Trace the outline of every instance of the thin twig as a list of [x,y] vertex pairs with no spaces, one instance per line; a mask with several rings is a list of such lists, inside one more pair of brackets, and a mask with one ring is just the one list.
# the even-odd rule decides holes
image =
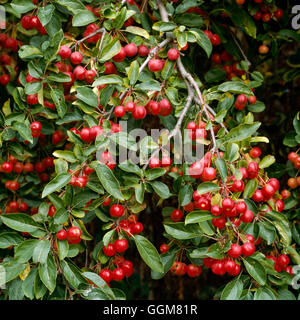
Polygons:
[[168,38],[166,39],[157,45],[154,49],[150,50],[150,51],[146,59],[140,67],[139,69],[139,73],[141,73],[145,67],[146,67],[148,63],[157,53],[157,52],[171,41],[171,38]]
[[96,59],[98,61],[100,58],[100,56],[104,40],[106,34],[106,30],[105,28],[102,34],[98,50],[98,55]]
[[248,59],[240,45],[237,40],[235,35],[232,31],[232,30],[229,29],[232,37],[235,43],[239,49],[244,59],[249,65],[250,67],[251,63]]
[[92,33],[81,39],[77,41],[76,42],[70,49],[72,50],[78,45],[88,39],[96,35],[105,31],[105,28],[102,28]]

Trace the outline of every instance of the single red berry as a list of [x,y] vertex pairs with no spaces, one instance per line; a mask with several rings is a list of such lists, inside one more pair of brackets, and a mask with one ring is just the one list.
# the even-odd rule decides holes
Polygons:
[[116,252],[121,253],[127,250],[128,248],[128,241],[125,239],[119,239],[115,241],[113,245]]
[[62,229],[56,233],[56,236],[58,240],[66,240],[68,235],[67,231],[63,229]]
[[55,215],[56,211],[56,210],[55,206],[52,205],[49,207],[48,214],[51,218],[52,217]]
[[115,204],[111,206],[109,212],[112,217],[121,217],[124,213],[124,207],[121,205],[119,205]]
[[260,148],[259,147],[255,147],[251,149],[249,153],[252,158],[258,158],[261,154],[262,152]]
[[70,55],[70,59],[73,64],[76,65],[80,64],[82,62],[83,58],[82,54],[79,52],[74,52]]
[[164,64],[162,60],[158,59],[151,59],[148,63],[148,67],[151,72],[157,72],[161,70],[163,68]]
[[251,256],[255,251],[255,247],[253,243],[251,242],[247,242],[242,245],[242,254],[245,256]]
[[114,256],[116,252],[115,253],[115,249],[113,245],[114,244],[108,244],[108,245],[103,247],[103,251],[106,256]]
[[125,51],[127,57],[131,57],[135,56],[138,52],[138,49],[135,43],[130,43],[128,44],[124,47]]
[[115,107],[114,113],[116,117],[120,117],[120,118],[124,116],[125,114],[125,109],[122,105],[118,105],[120,106]]
[[112,279],[112,272],[108,269],[103,269],[99,272],[99,276],[106,282],[109,283]]
[[140,45],[138,48],[138,55],[142,57],[144,57],[148,55],[150,50],[144,45]]
[[126,51],[124,47],[121,47],[120,52],[113,57],[113,61],[117,62],[121,62],[125,59],[126,55]]
[[171,214],[171,220],[174,222],[178,222],[182,220],[183,216],[183,212],[179,209],[174,209]]
[[169,49],[168,52],[168,59],[172,61],[177,60],[179,58],[180,54],[178,50],[176,49]]
[[61,46],[58,54],[62,59],[66,59],[70,58],[70,57],[72,53],[71,49],[68,46],[64,45],[62,46]]
[[112,275],[112,280],[117,281],[122,281],[125,275],[125,271],[124,273],[123,269],[119,268],[117,268],[113,270]]
[[169,251],[169,246],[168,245],[164,243],[164,245],[163,243],[160,247],[160,251],[162,255],[163,254]]

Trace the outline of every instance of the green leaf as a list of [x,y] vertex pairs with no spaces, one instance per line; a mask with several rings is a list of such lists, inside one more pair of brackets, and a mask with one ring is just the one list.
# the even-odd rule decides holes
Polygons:
[[40,229],[42,229],[42,227],[29,216],[25,214],[10,214],[8,215],[2,216],[0,217],[3,223],[9,227],[17,231],[24,232],[34,232]]
[[212,182],[204,182],[200,184],[199,184],[197,188],[197,191],[199,194],[200,195],[210,192],[218,191],[221,188],[218,185]]
[[68,10],[74,14],[76,14],[76,13],[86,9],[82,2],[79,0],[56,0],[57,3]]
[[101,163],[96,162],[92,162],[91,167],[95,170],[98,177],[105,190],[110,194],[114,196],[115,198],[120,200],[124,200],[124,198],[120,190],[120,186],[119,182],[111,170],[105,165]]
[[239,300],[239,299],[241,296],[243,289],[243,283],[240,279],[236,278],[228,283],[227,284],[223,290],[221,296],[221,300]]
[[38,270],[40,278],[45,286],[47,287],[51,294],[53,292],[56,286],[57,271],[56,264],[52,255],[53,254],[49,254],[46,263],[41,263],[38,268]]
[[[47,76],[47,80],[61,83],[68,82],[72,81],[71,80],[71,77],[69,75],[62,72],[58,72],[60,73],[55,74],[57,73],[51,73]],[[57,89],[52,89],[55,90]]]
[[38,245],[39,241],[40,240],[34,239],[29,239],[31,240],[26,240],[21,243],[16,247],[15,254],[15,260],[19,263],[24,263],[28,261],[32,256],[35,248]]
[[251,90],[247,85],[242,82],[238,81],[227,81],[229,82],[225,82],[218,86],[218,90],[224,92],[231,92],[239,94],[253,95],[252,91]]
[[230,130],[230,131],[225,137],[225,141],[228,142],[234,142],[241,141],[249,137],[255,133],[256,133],[261,124],[260,122],[255,122],[251,124],[241,124],[234,128]]
[[247,34],[254,38],[256,38],[256,25],[250,15],[239,6],[230,6],[226,8],[226,9],[233,23],[239,28],[241,28],[245,30]]
[[11,246],[15,246],[23,242],[23,238],[20,234],[12,232],[4,232],[0,234],[0,247],[1,249],[5,249]]
[[69,249],[69,245],[67,241],[68,240],[57,240],[57,244],[58,254],[60,260],[64,260],[65,258],[66,257],[67,257]]
[[188,214],[185,219],[185,225],[190,224],[198,223],[204,221],[210,220],[214,218],[210,212],[207,211],[203,211],[199,210],[197,211],[193,211],[189,213]]
[[39,58],[43,56],[42,52],[37,48],[33,46],[29,45],[24,45],[19,49],[18,53],[20,58],[25,61],[31,60],[37,58]]
[[76,14],[73,16],[72,23],[73,27],[78,27],[85,26],[94,22],[98,19],[92,12],[86,9],[87,10],[78,10]]
[[33,143],[33,136],[32,138],[31,131],[29,125],[19,122],[17,122],[13,124],[12,128],[18,132],[23,139],[29,141],[31,143]]
[[193,189],[191,185],[185,185],[184,187],[180,189],[179,193],[178,198],[180,205],[180,206],[184,206],[188,204],[192,201],[193,191]]
[[259,164],[259,168],[262,169],[266,168],[270,166],[274,163],[275,163],[276,160],[274,156],[270,155],[269,155],[267,156],[266,156],[261,160]]
[[[19,14],[27,13],[28,12],[36,8],[32,1],[28,0],[13,0],[10,4],[10,5],[14,11],[15,12]],[[6,1],[5,2],[1,2],[1,3],[5,3]]]
[[281,240],[284,246],[286,247],[290,246],[292,238],[291,231],[289,225],[279,221],[273,221],[273,225],[275,226],[279,233],[281,237]]
[[113,38],[110,42],[103,47],[100,54],[99,61],[101,63],[103,63],[109,60],[119,53],[121,49],[121,45],[119,40],[117,38]]
[[146,170],[145,175],[146,179],[149,180],[154,180],[158,178],[159,177],[163,176],[166,172],[167,171],[163,168],[154,168]]
[[50,251],[50,241],[46,239],[43,239],[38,242],[34,249],[32,259],[33,257],[33,262],[37,263],[38,262],[42,263],[46,263],[49,251]]
[[203,48],[207,55],[207,57],[209,57],[212,51],[212,45],[210,40],[202,30],[198,29],[193,29],[189,31],[196,37],[197,44]]
[[83,276],[92,282],[99,288],[101,288],[103,292],[107,295],[107,297],[113,300],[115,300],[115,296],[112,290],[102,278],[97,274],[93,272],[83,272],[82,275]]
[[258,184],[258,181],[255,179],[250,179],[247,183],[244,190],[243,194],[243,198],[245,199],[247,198],[251,198],[257,188]]
[[25,296],[31,300],[35,299],[34,298],[34,283],[37,271],[37,268],[32,268],[34,269],[31,269],[28,275],[24,281],[23,280],[22,289],[23,291]]
[[145,39],[149,40],[150,38],[150,36],[148,32],[144,29],[139,27],[134,26],[130,26],[126,28],[125,31],[130,33],[138,35],[145,38]]
[[39,7],[37,15],[40,21],[43,26],[47,25],[51,20],[55,9],[54,5],[50,4],[48,5]]
[[149,80],[147,81],[146,81],[136,84],[135,87],[136,88],[147,91],[159,91],[160,89],[160,83],[158,81],[154,80]]
[[81,283],[86,283],[86,281],[82,276],[80,270],[71,262],[66,262],[64,259],[60,264],[62,271],[69,284],[75,289],[77,289]]
[[132,86],[135,84],[139,77],[139,64],[137,60],[136,60],[131,63],[128,73],[128,77],[130,82],[131,87]]
[[167,185],[160,181],[152,181],[154,182],[149,182],[149,183],[157,194],[163,199],[166,199],[170,197],[171,195],[171,194]]
[[56,191],[58,191],[69,183],[72,177],[73,176],[69,173],[62,173],[60,174],[59,174],[45,186],[45,187],[42,194],[42,198],[43,198]]
[[58,157],[56,158],[61,158],[71,163],[74,163],[78,161],[73,152],[72,151],[58,150],[54,152],[53,151],[53,156]]
[[226,164],[223,158],[217,158],[214,163],[215,163],[216,166],[221,176],[223,182],[226,181],[227,177],[228,177],[228,173]]
[[154,23],[152,27],[152,29],[156,31],[163,32],[173,31],[177,26],[176,24],[172,22],[167,22],[159,21],[155,23]]
[[192,225],[186,225],[183,223],[167,223],[169,224],[164,224],[165,231],[174,238],[180,240],[184,240],[196,238],[200,237],[203,235],[201,230],[199,226],[194,224]]
[[150,241],[144,237],[140,235],[136,235],[134,238],[138,251],[140,255],[146,264],[153,270],[159,272],[164,272],[164,267],[162,263],[161,258],[156,249]]
[[166,253],[160,256],[164,267],[164,272],[162,273],[155,271],[151,270],[151,278],[157,280],[158,280],[164,277],[164,276],[169,270],[172,266],[175,260],[176,260],[178,249],[172,248]]
[[67,111],[67,107],[64,96],[63,91],[54,88],[53,90],[51,87],[50,95],[56,107],[58,114],[60,118],[63,118]]
[[77,91],[76,96],[78,99],[82,101],[86,104],[93,107],[98,107],[99,103],[98,102],[98,96],[94,93],[92,89],[87,87],[77,87],[76,90]]
[[254,300],[277,300],[275,295],[274,294],[269,288],[263,287],[262,288],[258,288],[254,295],[253,301]]
[[162,75],[163,80],[167,80],[172,74],[174,70],[175,62],[176,61],[167,60],[166,61],[163,68],[161,72],[161,77]]
[[42,84],[43,83],[39,82],[34,81],[34,82],[27,83],[25,86],[25,93],[28,95],[35,94],[39,92],[42,88]]
[[141,169],[129,159],[119,164],[119,168],[125,172],[134,173],[141,177],[143,176],[143,172],[142,169]]
[[94,81],[93,86],[100,86],[106,84],[123,84],[123,78],[117,75],[104,75]]
[[228,143],[226,147],[226,150],[223,156],[223,159],[229,161],[229,162],[233,162],[237,160],[239,157],[239,146],[237,144],[233,143]]
[[252,258],[248,257],[244,259],[243,258],[243,262],[245,267],[247,271],[260,285],[264,286],[266,283],[267,277],[266,272],[263,266],[257,261]]
[[273,225],[265,221],[264,222],[260,222],[258,223],[259,227],[259,236],[267,241],[267,244],[270,245],[272,244],[275,238],[276,233],[276,229],[273,226]]

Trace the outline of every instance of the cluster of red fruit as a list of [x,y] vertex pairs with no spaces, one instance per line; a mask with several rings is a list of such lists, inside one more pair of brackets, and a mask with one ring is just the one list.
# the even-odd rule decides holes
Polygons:
[[[10,154],[8,161],[3,162],[0,167],[0,172],[6,173],[10,173],[14,171],[15,173],[19,174],[23,172],[24,173],[29,173],[35,170],[39,175],[39,177],[43,182],[47,182],[49,179],[49,175],[45,172],[48,168],[52,168],[54,165],[54,161],[53,157],[47,157],[45,158],[41,161],[35,163],[35,165],[29,162],[27,162],[24,164],[11,155]],[[13,191],[16,191],[19,187],[19,183],[16,181],[7,181],[5,185],[7,189],[9,189]]]
[[26,212],[28,210],[28,206],[26,202],[21,202],[21,200],[19,199],[16,201],[12,201],[7,205],[5,209],[5,213],[11,213]]
[[274,267],[275,271],[279,272],[284,271],[288,272],[289,274],[293,275],[293,269],[290,265],[289,267],[290,259],[287,255],[283,254],[281,255],[280,255],[276,258],[275,256],[271,255],[266,256],[266,258],[271,259],[273,262],[274,260]]
[[[12,50],[10,51],[16,52],[18,51],[18,47],[19,43],[21,45],[16,39],[8,37],[5,33],[0,33],[0,47],[2,52],[2,48],[8,50]],[[3,64],[3,68],[4,68],[8,69],[5,67],[11,64],[11,60],[10,56],[6,53],[3,53],[0,57],[0,64]],[[6,85],[10,82],[11,78],[9,73],[5,73],[0,76],[0,84],[2,85]]]
[[134,102],[130,101],[126,102],[125,106],[120,105],[115,108],[114,113],[116,117],[121,118],[125,115],[126,112],[130,112],[132,114],[133,118],[137,120],[145,118],[147,114],[155,115],[168,116],[172,111],[172,107],[168,99],[164,98],[159,102],[153,101],[155,100],[150,100],[146,105],[145,107],[141,105],[136,106]]
[[230,80],[235,77],[244,75],[245,71],[238,68],[238,64],[237,62],[231,63],[233,61],[233,57],[225,50],[221,51],[223,52],[212,54],[212,62],[218,65],[222,64],[224,70],[227,74],[227,78]]
[[[299,170],[300,168],[300,156],[295,152],[290,152],[288,156],[289,161],[291,162],[296,170]],[[288,180],[288,186],[292,189],[294,189],[300,186],[300,176],[292,178],[290,178]]]
[[267,6],[261,2],[263,2],[263,0],[254,0],[254,2],[259,3],[260,3],[259,10],[255,12],[255,13],[253,16],[254,19],[258,21],[261,20],[266,23],[268,23],[272,18],[272,17],[276,19],[276,20],[280,20],[283,16],[283,10],[279,8],[276,9],[271,11],[270,6]]
[[126,276],[126,278],[130,277],[133,273],[133,263],[130,261],[125,259],[123,256],[118,255],[114,257],[113,261],[113,265],[117,267],[112,270],[112,272],[110,269],[106,268],[101,269],[100,273],[99,271],[99,275],[108,285],[112,280],[115,281],[122,281]]
[[217,34],[212,33],[210,30],[205,30],[204,32],[209,39],[210,39],[211,43],[213,46],[217,46],[221,44],[221,39],[219,35]]
[[[103,253],[108,257],[114,257],[112,261],[116,268],[112,271],[106,268],[101,270],[99,274],[102,279],[108,283],[112,280],[117,281],[121,281],[126,276],[127,278],[131,276],[133,272],[133,265],[131,261],[125,260],[123,256],[117,255],[118,254],[123,253],[128,249],[129,245],[127,239],[123,238],[122,239],[119,234],[119,238],[113,242],[108,243],[107,245],[103,247]],[[116,232],[124,231],[129,238],[134,234],[138,234],[143,231],[143,225],[137,221],[137,216],[132,214],[127,218],[120,221],[112,226]],[[125,212],[125,208],[121,205],[115,204],[110,207],[109,212],[112,217],[119,218],[123,216]],[[106,205],[110,204],[106,199]]]
[[[165,60],[156,58],[158,57],[157,56],[156,54],[155,57],[151,59],[148,63],[148,67],[151,72],[158,72],[162,70],[165,64]],[[178,50],[176,49],[169,49],[167,55],[169,60],[174,61],[178,59],[180,54]],[[188,47],[186,46],[181,50],[184,50]]]
[[73,67],[71,65],[60,62],[59,61],[56,65],[60,71],[61,71],[67,75],[71,78],[71,80],[63,83],[64,87],[69,88],[67,87],[71,87],[75,80],[83,80],[87,83],[89,84],[93,83],[94,79],[96,75],[96,71],[94,70],[87,70],[85,67],[78,65],[82,63],[83,59],[83,55],[78,51],[72,52],[72,50],[66,45],[62,45],[59,50],[58,55],[64,60],[71,58],[70,59],[71,63],[76,66],[73,71]]
[[205,122],[201,121],[197,124],[196,122],[192,121],[190,121],[187,125],[188,134],[190,139],[194,141],[198,139],[205,139],[207,136],[207,131],[205,130],[206,124]]
[[201,160],[195,162],[190,166],[188,171],[190,176],[196,179],[200,178],[203,181],[210,181],[216,178],[216,171],[212,166],[211,168],[212,158],[212,154],[208,151]]
[[[70,244],[76,244],[80,242],[81,240],[81,236],[82,232],[80,228],[78,227],[72,226],[66,231],[65,229],[61,229],[61,230],[57,232],[56,236],[58,240],[68,240],[66,241]],[[49,209],[50,210],[51,206]]]
[[157,168],[161,167],[165,168],[169,167],[172,163],[172,161],[170,157],[168,156],[163,156],[162,159],[156,158],[158,157],[153,157],[149,159],[149,167],[152,168]]
[[39,33],[43,35],[47,35],[48,34],[45,28],[40,21],[40,19],[36,16],[32,16],[26,15],[21,18],[21,24],[24,29],[29,30],[36,29]]
[[251,96],[251,95],[247,97],[247,96],[243,94],[239,94],[241,95],[238,95],[235,101],[234,106],[237,110],[243,110],[246,106],[248,101],[251,104],[255,104],[256,102],[256,96]]
[[188,264],[188,265],[183,262],[178,261],[174,261],[174,262],[170,270],[173,274],[178,276],[182,276],[186,274],[190,277],[193,278],[198,277],[201,275],[202,271],[202,267],[194,264]]

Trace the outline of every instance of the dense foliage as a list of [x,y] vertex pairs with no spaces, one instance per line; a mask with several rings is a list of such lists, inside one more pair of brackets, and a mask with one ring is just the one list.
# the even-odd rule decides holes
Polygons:
[[[300,35],[290,27],[290,10],[284,1],[262,0],[211,1],[193,0],[106,1],[96,0],[0,0],[6,12],[6,25],[0,34],[0,81],[1,85],[0,138],[1,165],[0,170],[0,281],[2,299],[111,299],[155,298],[248,299],[297,299],[297,292],[291,287],[295,272],[292,267],[299,264],[300,229],[299,222],[300,115],[295,108],[280,108],[280,104],[297,106],[297,98],[290,99],[297,87],[299,76],[299,49]],[[185,292],[184,281],[196,290]],[[155,137],[152,128],[160,130]]]

